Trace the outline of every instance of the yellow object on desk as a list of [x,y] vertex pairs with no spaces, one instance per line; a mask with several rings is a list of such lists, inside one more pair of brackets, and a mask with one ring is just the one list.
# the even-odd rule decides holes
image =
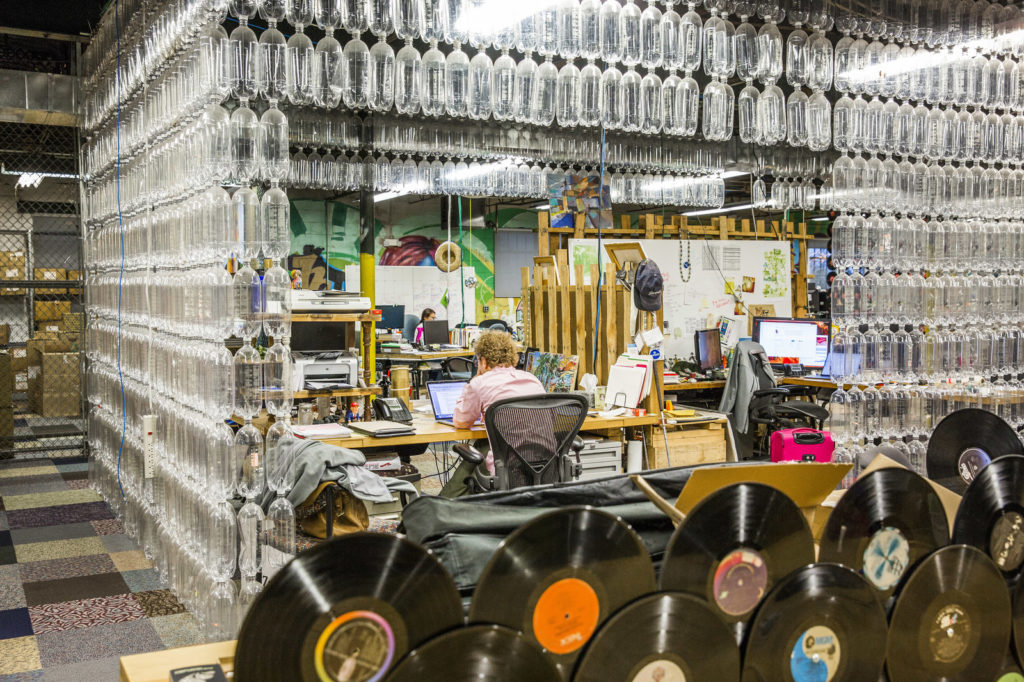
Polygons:
[[692,417],[696,415],[696,411],[693,409],[670,409],[665,411],[665,416],[673,418],[685,418]]

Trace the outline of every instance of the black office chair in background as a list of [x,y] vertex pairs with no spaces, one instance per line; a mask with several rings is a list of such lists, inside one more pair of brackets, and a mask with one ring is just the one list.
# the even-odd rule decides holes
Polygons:
[[579,453],[584,445],[578,434],[587,415],[588,401],[584,395],[570,393],[566,394],[542,394],[498,400],[485,411],[484,420],[494,458],[495,473],[490,475],[484,463],[485,454],[468,444],[456,444],[452,449],[462,458],[477,465],[472,476],[466,482],[471,494],[496,490],[506,490],[519,487],[570,481],[578,477],[581,471]]
[[462,357],[455,357],[442,361],[442,368],[445,379],[450,380],[470,380],[476,374],[476,366],[471,359]]
[[503,320],[494,318],[496,319],[488,319],[481,321],[478,325],[481,329],[490,330],[496,329],[507,333],[511,333],[511,329],[509,327]]

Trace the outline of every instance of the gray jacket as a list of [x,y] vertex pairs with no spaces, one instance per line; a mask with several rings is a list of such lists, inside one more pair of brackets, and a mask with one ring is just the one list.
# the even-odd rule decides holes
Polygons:
[[[380,476],[363,468],[366,458],[360,451],[331,445],[312,439],[300,439],[290,435],[282,440],[280,447],[284,448],[283,456],[280,460],[282,466],[286,466],[288,479],[292,484],[286,498],[295,506],[303,502],[317,487],[321,482],[334,481],[361,500],[384,503],[393,501],[392,491],[419,494],[411,483],[400,479]],[[266,511],[277,494],[273,491],[267,490],[262,500],[262,506]]]
[[751,341],[740,341],[736,347],[721,401],[718,410],[728,415],[735,433],[746,434],[749,428],[749,406],[753,392],[765,388],[769,388],[775,385],[774,376],[763,347],[758,343]]

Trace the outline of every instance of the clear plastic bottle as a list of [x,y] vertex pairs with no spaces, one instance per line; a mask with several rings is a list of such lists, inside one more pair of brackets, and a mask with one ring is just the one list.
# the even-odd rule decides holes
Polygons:
[[660,27],[663,55],[663,65],[669,69],[678,69],[683,67],[683,52],[681,38],[681,16],[675,11],[673,0],[667,0],[665,11],[662,15]]
[[538,66],[528,51],[517,65],[514,90],[514,117],[517,122],[524,123],[531,121],[534,93],[536,85]]
[[736,75],[750,85],[757,78],[759,63],[757,49],[757,31],[743,16],[743,21],[736,29],[733,39],[733,50],[735,55],[736,69]]
[[683,125],[683,115],[678,108],[678,90],[681,81],[677,75],[674,68],[670,68],[668,74],[662,83],[661,92],[661,105],[663,116],[663,131],[667,134],[676,135],[680,133]]
[[290,206],[287,196],[275,183],[264,194],[260,202],[262,246],[264,256],[276,260],[284,259],[290,251]]
[[266,110],[261,117],[258,132],[258,156],[260,167],[260,175],[264,178],[273,182],[279,182],[287,177],[290,162],[288,140],[288,119],[280,110],[272,106]]
[[228,72],[233,96],[242,100],[252,99],[257,95],[259,80],[258,72],[260,48],[255,34],[243,18],[237,27],[231,32],[228,44],[229,54],[229,65]]
[[412,39],[407,39],[403,48],[397,53],[395,71],[394,100],[395,108],[399,114],[412,115],[419,113],[421,105],[420,101],[423,66],[421,57],[418,51],[412,44]]
[[640,89],[640,102],[641,106],[640,127],[642,133],[652,135],[660,133],[664,123],[664,114],[662,106],[662,80],[654,72],[649,72],[642,79]]
[[[440,41],[444,40],[447,31],[448,11],[446,0],[418,0],[420,37],[424,42]],[[358,3],[361,0],[350,0]]]
[[281,419],[287,410],[290,414],[292,389],[291,380],[292,374],[291,355],[290,348],[277,340],[279,337],[275,336],[275,343],[266,352],[263,361],[263,390],[267,412]]
[[273,22],[261,35],[259,39],[259,62],[257,66],[257,75],[259,83],[259,91],[268,101],[275,102],[287,98],[287,53],[286,40]]
[[808,139],[807,118],[808,98],[801,90],[797,89],[790,94],[786,104],[787,121],[786,126],[788,143],[792,146],[806,146]]
[[602,5],[600,0],[582,0],[579,7],[579,55],[585,59],[598,59],[601,55],[601,13]]
[[532,94],[531,113],[531,120],[536,125],[547,126],[553,122],[556,112],[556,97],[558,74],[558,69],[553,65],[550,54],[537,70]]
[[620,20],[622,8],[618,0],[608,0],[601,4],[599,19],[600,41],[600,57],[611,66],[622,60],[623,50],[622,36],[620,28]]
[[370,80],[370,54],[369,47],[356,34],[344,45],[342,58],[344,78],[342,93],[342,99],[346,107],[354,109],[363,109],[368,107],[371,87]]
[[580,70],[571,62],[569,62],[558,71],[556,95],[556,118],[559,126],[574,127],[580,123],[580,111],[581,77]]
[[664,47],[662,31],[662,13],[654,4],[650,4],[641,12],[640,25],[640,46],[641,64],[650,70],[662,64],[664,53]]
[[759,62],[758,67],[758,79],[765,84],[778,82],[783,70],[783,40],[778,28],[774,23],[765,23],[758,32],[757,53]]
[[234,304],[233,308],[235,319],[235,335],[240,338],[245,339],[255,336],[260,327],[259,316],[261,312],[260,307],[260,280],[258,275],[246,262],[242,268],[235,273],[232,287]]
[[313,89],[313,101],[319,106],[327,108],[336,108],[341,101],[344,75],[343,71],[342,48],[339,42],[333,37],[333,30],[329,30],[327,34],[317,43],[313,57],[313,78],[315,85]]
[[244,343],[240,349],[236,351],[234,360],[235,374],[235,412],[244,417],[252,417],[257,415],[262,405],[263,396],[262,391],[263,382],[262,377],[262,361],[257,351],[252,345]]
[[231,115],[229,124],[230,130],[232,169],[232,177],[239,182],[247,182],[254,177],[259,169],[258,148],[257,141],[259,126],[259,121],[255,113],[248,106],[247,102],[243,100],[240,105]]
[[692,1],[688,3],[688,11],[681,17],[680,26],[680,43],[683,61],[682,66],[683,70],[691,74],[701,67],[703,48],[703,22],[699,14],[695,11],[696,3]]
[[404,40],[416,39],[420,37],[422,19],[418,0],[391,0],[391,13],[394,30],[398,37]]
[[711,81],[705,88],[703,101],[702,124],[702,131],[706,139],[713,141],[726,141],[732,137],[735,106],[735,100],[733,90],[727,84],[717,81]]
[[601,121],[604,127],[611,129],[617,129],[621,127],[623,115],[622,110],[621,85],[622,75],[616,67],[610,66],[601,74],[600,94]]
[[391,10],[391,0],[367,0],[367,23],[370,31],[379,38],[385,38],[394,31],[394,27]]
[[537,14],[533,12],[527,12],[518,22],[516,33],[516,49],[525,53],[531,53],[538,49],[538,39],[539,35]]
[[641,93],[641,87],[642,77],[631,67],[622,77],[620,84],[620,97],[622,109],[622,129],[627,132],[636,132],[640,131],[642,110]]
[[781,90],[777,85],[769,84],[763,88],[757,101],[757,128],[759,132],[758,136],[762,144],[769,145],[777,144],[786,138],[786,103]]
[[492,98],[494,66],[485,52],[481,51],[476,54],[470,62],[469,70],[468,97],[468,113],[470,118],[478,120],[490,118],[492,111]]
[[619,28],[622,44],[622,62],[627,66],[634,66],[641,62],[641,10],[632,0],[628,0],[622,7],[619,17]]
[[291,280],[287,271],[278,264],[267,270],[262,279],[264,312],[263,321],[265,332],[276,340],[290,335],[291,317]]
[[461,46],[456,43],[446,59],[445,68],[446,111],[449,116],[458,117],[464,117],[468,116],[469,98],[469,79],[470,61],[467,55],[461,50]]
[[286,78],[289,101],[295,105],[302,105],[311,104],[314,100],[314,71],[313,67],[315,55],[314,47],[311,40],[303,32],[303,25],[298,25],[295,32],[288,40],[286,44],[287,57],[286,68]]
[[[238,468],[234,453],[234,434],[225,422],[218,420],[213,423],[209,436],[206,475],[206,485],[212,500],[227,500],[234,496],[237,485]],[[223,385],[233,388],[233,360],[226,348],[222,347],[229,357],[227,380]],[[232,411],[231,396],[227,398],[227,412],[229,416]],[[225,374],[219,370],[224,366],[219,363],[214,369],[219,377]],[[231,557],[232,561],[231,572],[234,572],[234,546],[232,542]],[[232,510],[232,529],[234,515]],[[222,414],[224,410],[218,410]]]
[[785,69],[788,84],[792,87],[797,88],[805,86],[808,80],[809,40],[807,33],[797,26],[789,35],[786,41],[786,50]]
[[558,7],[556,3],[541,4],[536,12],[537,40],[537,51],[543,56],[548,57],[557,54],[559,47],[559,22]]
[[370,86],[368,100],[368,105],[371,110],[383,112],[389,111],[392,107],[394,102],[394,80],[396,61],[395,53],[385,40],[380,40],[371,49],[369,55],[369,68],[368,81]]
[[431,43],[430,49],[422,56],[422,82],[420,90],[422,110],[425,115],[432,116],[438,116],[445,113],[447,104],[446,87],[447,82],[445,57],[437,48],[437,43]]
[[496,121],[510,120],[514,118],[515,108],[516,62],[509,56],[507,48],[494,62],[492,72],[492,100],[493,106],[492,115]]
[[813,151],[824,151],[828,149],[832,141],[832,110],[828,99],[822,91],[818,90],[813,93],[808,100],[807,107],[807,147]]
[[698,128],[700,107],[700,98],[701,94],[699,86],[694,78],[688,76],[681,79],[677,92],[677,108],[682,118],[680,133],[685,136],[690,137],[694,136]]
[[557,31],[558,41],[557,54],[570,61],[580,55],[581,43],[581,8],[579,0],[559,0],[557,4]]

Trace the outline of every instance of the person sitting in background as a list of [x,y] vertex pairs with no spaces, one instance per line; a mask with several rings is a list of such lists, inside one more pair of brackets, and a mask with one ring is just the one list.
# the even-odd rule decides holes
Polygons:
[[427,308],[422,311],[420,321],[415,331],[415,336],[414,343],[418,345],[422,343],[424,334],[423,324],[424,322],[434,320],[436,316],[436,312],[432,308]]
[[[544,387],[534,375],[515,368],[518,355],[511,337],[507,332],[493,330],[483,333],[478,339],[474,347],[474,353],[477,365],[477,373],[464,389],[454,409],[453,422],[456,428],[470,428],[482,418],[488,407],[500,399],[533,395],[545,392]],[[442,497],[454,498],[467,492],[466,479],[472,475],[476,465],[470,462],[462,461],[440,493]],[[490,474],[495,474],[493,453],[488,451],[485,464]]]

